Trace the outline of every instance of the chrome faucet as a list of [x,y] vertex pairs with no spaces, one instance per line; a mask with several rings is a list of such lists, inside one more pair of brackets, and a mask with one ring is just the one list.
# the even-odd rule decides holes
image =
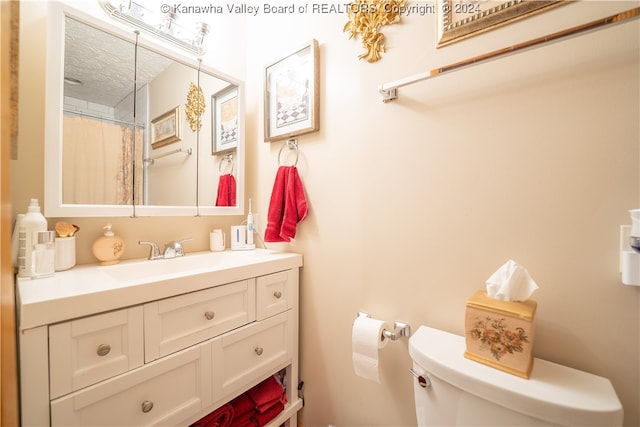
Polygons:
[[181,240],[168,242],[165,246],[164,252],[161,254],[158,246],[156,243],[149,241],[139,241],[138,244],[143,245],[150,245],[150,253],[148,258],[149,260],[164,259],[168,259],[177,257],[181,257],[185,255],[183,244],[185,242],[192,240],[192,238],[187,238]]
[[138,244],[143,245],[149,245],[150,247],[150,253],[148,258],[149,260],[153,260],[163,258],[163,255],[160,254],[160,251],[156,243],[149,241],[139,241]]
[[183,244],[185,242],[192,240],[192,238],[187,238],[180,240],[176,241],[172,241],[166,244],[165,247],[163,257],[166,259],[171,258],[180,257],[185,255]]

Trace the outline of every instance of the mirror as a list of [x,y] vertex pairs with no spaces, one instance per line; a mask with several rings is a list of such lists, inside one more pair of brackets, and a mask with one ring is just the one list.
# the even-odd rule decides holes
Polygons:
[[[186,57],[129,30],[89,17],[64,5],[51,5],[47,58],[47,87],[45,159],[45,215],[52,217],[67,216],[230,215],[243,213],[244,160],[243,83],[201,64],[198,60]],[[229,194],[231,181],[235,198],[227,197],[222,204],[218,193]]]

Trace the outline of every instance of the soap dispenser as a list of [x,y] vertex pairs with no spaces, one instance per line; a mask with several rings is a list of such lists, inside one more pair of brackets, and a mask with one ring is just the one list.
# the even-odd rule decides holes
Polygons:
[[92,247],[92,251],[95,257],[99,260],[101,265],[107,265],[119,263],[119,259],[123,253],[125,248],[124,240],[120,237],[115,235],[112,229],[112,224],[107,224],[102,228],[105,230],[103,236],[99,237],[94,243]]

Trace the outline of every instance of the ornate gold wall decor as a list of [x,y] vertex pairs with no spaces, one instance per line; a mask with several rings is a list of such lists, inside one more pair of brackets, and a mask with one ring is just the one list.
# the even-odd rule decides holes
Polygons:
[[187,96],[187,101],[185,105],[185,109],[188,121],[189,121],[190,127],[193,131],[200,129],[201,125],[200,117],[204,113],[206,105],[202,89],[191,82]]
[[350,38],[356,37],[359,33],[362,39],[362,43],[366,50],[366,53],[359,55],[359,59],[365,59],[369,62],[375,62],[381,59],[381,52],[384,52],[384,36],[380,31],[382,26],[393,24],[400,21],[400,16],[403,10],[406,6],[406,0],[357,0],[347,5],[349,17],[349,21],[345,25],[343,31],[350,32]]

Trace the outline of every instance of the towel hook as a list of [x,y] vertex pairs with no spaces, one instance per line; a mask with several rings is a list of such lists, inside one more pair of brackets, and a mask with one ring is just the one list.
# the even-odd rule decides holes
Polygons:
[[292,138],[285,141],[285,142],[280,149],[278,155],[278,164],[282,166],[281,158],[282,152],[286,145],[290,150],[295,150],[295,160],[293,166],[297,165],[299,153],[298,148],[298,140],[294,138]]
[[233,154],[231,153],[226,153],[220,160],[218,166],[219,173],[222,174],[223,164],[227,162],[230,166],[229,174],[232,174],[234,169]]

